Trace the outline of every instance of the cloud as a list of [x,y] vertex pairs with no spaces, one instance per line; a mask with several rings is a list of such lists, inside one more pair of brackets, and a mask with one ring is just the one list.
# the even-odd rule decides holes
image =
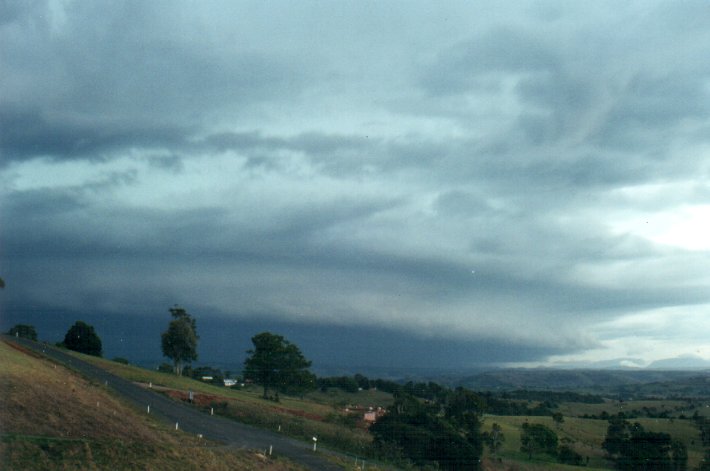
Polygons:
[[113,151],[139,146],[145,148],[171,148],[186,144],[184,138],[185,130],[178,127],[153,127],[136,123],[102,123],[85,119],[73,121],[64,117],[47,117],[38,109],[28,109],[14,105],[0,106],[0,124],[4,132],[0,136],[0,149],[6,162],[38,157],[48,157],[54,159],[105,159]]
[[[620,352],[634,327],[617,320],[661,309],[692,313],[708,302],[705,248],[677,235],[687,226],[703,234],[700,222],[709,194],[703,179],[708,171],[707,65],[695,59],[710,41],[695,19],[703,9],[691,1],[670,12],[661,4],[640,5],[532,3],[514,9],[492,3],[476,9],[450,3],[433,13],[426,5],[329,6],[330,17],[314,6],[159,3],[103,5],[52,2],[3,5],[0,60],[5,73],[0,81],[0,213],[2,217],[0,263],[9,288],[2,293],[13,310],[24,303],[71,312],[93,311],[112,318],[127,310],[149,317],[178,301],[213,319],[267,319],[303,333],[308,327],[392,332],[419,345],[424,341],[486,344],[503,361],[601,354],[605,347],[625,357],[648,357],[652,352]],[[666,345],[680,344],[687,331],[679,329]],[[646,347],[655,333],[644,332]]]

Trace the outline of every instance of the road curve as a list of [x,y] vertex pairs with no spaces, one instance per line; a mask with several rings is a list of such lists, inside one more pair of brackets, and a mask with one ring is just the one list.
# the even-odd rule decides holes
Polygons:
[[292,439],[276,433],[260,429],[218,416],[211,416],[184,404],[179,403],[151,390],[143,388],[73,356],[55,347],[20,338],[2,336],[5,341],[14,342],[68,367],[108,387],[134,405],[145,410],[149,404],[151,413],[172,426],[177,422],[180,429],[188,433],[200,434],[205,438],[222,442],[229,445],[247,449],[267,450],[272,446],[274,455],[284,456],[312,470],[342,470],[342,468],[326,460],[321,456],[323,452],[313,453],[311,444]]

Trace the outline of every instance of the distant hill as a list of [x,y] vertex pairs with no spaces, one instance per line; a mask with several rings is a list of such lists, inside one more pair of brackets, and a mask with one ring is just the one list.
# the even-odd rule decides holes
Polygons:
[[659,360],[651,363],[646,369],[672,370],[710,370],[710,361],[704,359],[698,356],[688,355],[690,356],[682,356],[674,358]]
[[678,371],[645,369],[641,370],[570,370],[548,369],[501,369],[459,378],[457,384],[473,390],[488,391],[503,391],[521,389],[595,392],[593,393],[666,395],[679,394],[702,396],[710,395],[710,371]]

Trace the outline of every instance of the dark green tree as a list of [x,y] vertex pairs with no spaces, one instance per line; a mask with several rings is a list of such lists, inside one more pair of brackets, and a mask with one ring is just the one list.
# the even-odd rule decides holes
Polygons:
[[163,355],[169,358],[173,361],[173,367],[174,371],[178,376],[182,375],[184,365],[197,359],[197,342],[199,338],[196,331],[196,320],[189,315],[186,310],[176,305],[169,309],[173,319],[169,324],[167,329],[161,336],[161,346]]
[[687,464],[687,451],[684,444],[677,443],[674,449],[672,437],[668,433],[650,432],[645,430],[641,424],[637,423],[631,424],[615,417],[610,422],[603,446],[615,463],[617,469],[626,470],[641,470],[670,471],[674,469],[683,469]]
[[699,469],[701,471],[710,471],[710,448],[706,449],[704,453],[704,457],[700,464]]
[[483,439],[489,448],[490,451],[494,458],[496,458],[499,451],[505,441],[505,436],[500,425],[496,423],[493,423],[490,432],[484,432]]
[[630,434],[628,430],[631,424],[622,418],[614,417],[609,420],[609,424],[607,428],[607,432],[602,447],[611,457],[621,454],[628,445]]
[[562,413],[558,412],[554,412],[552,415],[552,418],[555,424],[557,429],[559,429],[560,428],[562,423],[564,423],[564,417]]
[[422,467],[432,465],[441,469],[454,470],[479,470],[480,446],[466,432],[438,414],[438,407],[430,404],[423,404],[411,395],[404,392],[398,392],[395,396],[395,402],[387,414],[370,427],[376,449],[382,454],[390,457],[399,455]]
[[688,453],[686,445],[684,443],[677,440],[674,440],[671,444],[671,456],[673,464],[673,471],[686,471],[688,464]]
[[17,324],[10,329],[6,334],[17,337],[24,338],[35,341],[37,341],[37,334],[34,326],[30,325],[21,324]]
[[485,404],[484,400],[477,394],[469,390],[459,387],[448,395],[444,409],[444,415],[446,419],[466,441],[473,455],[479,456],[482,454],[483,442],[480,430],[481,423],[479,418],[484,408]]
[[102,354],[102,344],[101,340],[95,331],[94,327],[81,321],[77,321],[68,331],[65,336],[63,344],[66,348],[75,351],[86,354],[100,357]]
[[527,453],[530,460],[533,454],[540,453],[546,453],[552,455],[556,455],[558,443],[558,438],[555,432],[542,424],[528,424],[527,422],[522,425],[521,440],[521,451]]
[[244,378],[254,381],[263,386],[263,397],[267,399],[269,388],[274,389],[278,392],[293,394],[301,393],[315,388],[315,376],[307,369],[312,365],[303,355],[297,346],[289,342],[282,336],[273,334],[269,332],[263,332],[251,338],[254,348],[247,352],[250,356],[244,361]]
[[567,445],[561,445],[558,451],[558,460],[560,463],[572,465],[577,466],[581,466],[583,462],[583,457],[569,446]]

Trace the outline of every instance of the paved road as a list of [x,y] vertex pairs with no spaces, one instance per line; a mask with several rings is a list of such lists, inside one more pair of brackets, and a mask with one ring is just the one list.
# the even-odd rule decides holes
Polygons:
[[216,416],[211,416],[184,404],[179,403],[149,389],[145,389],[93,365],[68,354],[57,348],[24,339],[4,336],[5,340],[14,342],[67,366],[92,379],[106,385],[118,394],[145,411],[150,404],[150,413],[165,421],[172,426],[177,422],[181,430],[234,446],[247,449],[268,450],[272,445],[274,454],[284,456],[313,470],[343,470],[319,456],[324,452],[313,453],[311,444],[295,440],[276,433],[270,432]]

